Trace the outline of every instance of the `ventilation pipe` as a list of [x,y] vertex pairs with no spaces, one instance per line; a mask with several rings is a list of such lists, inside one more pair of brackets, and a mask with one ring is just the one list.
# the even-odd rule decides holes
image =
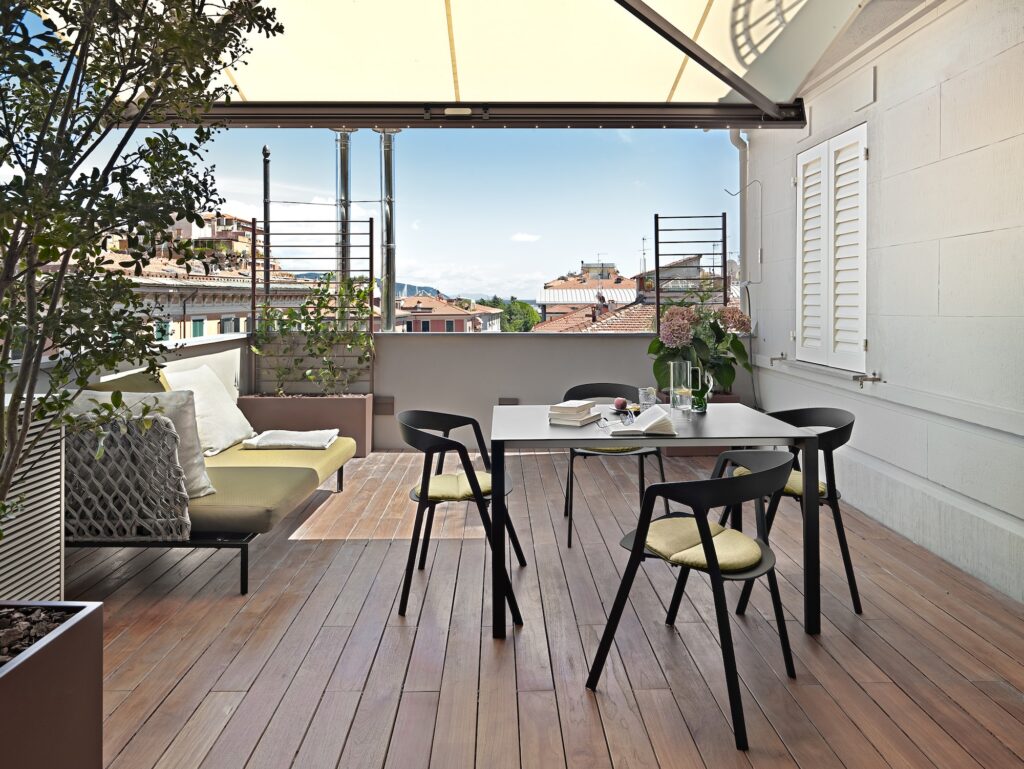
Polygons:
[[338,129],[336,138],[338,151],[337,162],[336,193],[336,202],[338,226],[337,241],[337,261],[335,273],[340,283],[351,275],[351,172],[350,149],[352,129]]
[[381,329],[385,332],[394,331],[395,317],[395,271],[394,187],[394,137],[400,129],[376,129],[381,135],[382,199],[383,217],[382,292],[381,300],[382,322]]
[[739,155],[739,216],[740,222],[739,237],[740,247],[739,251],[740,277],[741,284],[749,280],[749,269],[747,253],[747,215],[746,192],[748,184],[748,143],[742,138],[740,129],[730,129],[730,142],[737,148]]

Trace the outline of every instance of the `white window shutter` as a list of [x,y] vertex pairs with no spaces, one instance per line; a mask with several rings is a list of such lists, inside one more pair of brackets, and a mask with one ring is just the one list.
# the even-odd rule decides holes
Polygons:
[[828,364],[829,342],[828,281],[829,271],[828,246],[829,242],[828,191],[828,176],[829,168],[826,144],[822,144],[797,155],[797,211],[796,318],[797,338],[796,359],[821,364]]
[[866,142],[866,124],[862,124],[828,141],[829,190],[830,202],[829,222],[830,292],[829,303],[830,311],[828,365],[855,371],[865,371],[866,308],[865,283],[866,259],[866,219],[867,179],[865,154]]

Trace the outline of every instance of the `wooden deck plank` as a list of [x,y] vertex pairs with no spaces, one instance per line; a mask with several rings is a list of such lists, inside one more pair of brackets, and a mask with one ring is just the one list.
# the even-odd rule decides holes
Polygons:
[[[830,516],[822,515],[823,619],[819,637],[802,633],[801,519],[795,505],[785,502],[772,535],[798,678],[785,678],[768,593],[758,586],[745,616],[731,618],[751,751],[735,751],[710,591],[705,575],[694,574],[674,627],[663,623],[676,572],[660,561],[646,562],[637,579],[597,694],[583,688],[589,662],[628,555],[617,543],[637,518],[636,461],[615,456],[578,462],[574,548],[568,549],[563,515],[566,453],[529,452],[509,455],[510,506],[529,564],[510,569],[526,624],[501,642],[490,639],[489,558],[476,510],[463,502],[439,505],[426,569],[415,574],[407,617],[397,616],[397,599],[416,507],[405,495],[420,469],[420,455],[382,452],[349,464],[343,493],[320,492],[251,548],[250,595],[238,596],[235,553],[131,548],[74,550],[67,559],[69,598],[106,600],[105,764],[118,769],[319,767],[655,767],[765,769],[816,767],[931,769],[1024,766],[1024,608],[849,507],[843,508],[866,611],[853,615]],[[706,458],[668,458],[669,479],[707,477]],[[728,586],[730,606],[739,586]]]

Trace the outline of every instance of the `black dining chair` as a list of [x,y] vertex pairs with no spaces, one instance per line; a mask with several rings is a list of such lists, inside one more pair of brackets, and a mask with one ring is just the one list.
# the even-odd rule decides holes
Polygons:
[[[491,538],[491,520],[488,510],[491,499],[490,459],[479,423],[471,417],[421,410],[408,410],[397,415],[402,440],[408,445],[424,454],[421,482],[410,491],[411,499],[418,503],[399,607],[399,615],[405,616],[417,552],[419,548],[419,569],[424,570],[435,508],[441,502],[475,501],[488,542]],[[466,445],[450,437],[452,431],[464,427],[472,427],[485,471],[474,470]],[[506,515],[506,530],[520,566],[526,566],[526,560],[510,516]],[[454,473],[443,473],[444,458],[448,452],[455,452],[460,462],[461,470]],[[506,591],[514,622],[521,626],[522,619],[509,583]],[[421,550],[419,542],[421,526],[423,530]],[[506,498],[511,489],[506,489]]]
[[[833,452],[850,440],[855,419],[852,413],[838,408],[814,407],[773,412],[768,415],[794,426],[811,429],[818,434],[818,446],[823,458],[825,479],[819,483],[819,505],[827,506],[831,509],[854,611],[857,615],[862,613],[862,607],[839,504],[840,494],[836,484]],[[803,477],[800,468],[799,450],[793,448],[794,468],[784,488],[783,495],[802,502]],[[744,613],[748,602],[752,585],[748,584],[743,587],[736,611],[739,615]],[[774,511],[767,521],[769,531],[774,521]],[[742,468],[735,471],[742,474]]]
[[[645,488],[644,460],[648,457],[656,457],[658,463],[661,481],[665,481],[663,456],[660,448],[628,447],[624,448],[570,448],[569,455],[564,507],[564,517],[568,518],[568,531],[567,546],[572,548],[572,525],[574,486],[574,462],[577,457],[584,458],[598,456],[636,456],[638,460],[638,474],[639,498],[642,504]],[[608,383],[589,383],[575,386],[566,391],[562,400],[588,400],[595,399],[610,400],[621,396],[634,404],[639,400],[639,388],[631,385]],[[666,501],[666,513],[668,509]]]
[[[711,583],[737,750],[746,750],[748,745],[724,582],[767,577],[787,675],[796,678],[775,569],[775,556],[768,544],[767,516],[774,511],[793,464],[793,457],[786,452],[758,450],[726,451],[719,456],[710,480],[653,484],[646,490],[636,529],[625,536],[620,543],[630,554],[586,683],[591,691],[596,688],[634,579],[641,564],[647,558],[659,558],[681,568],[665,623],[673,625],[690,570],[707,572]],[[736,529],[724,527],[708,520],[709,511],[720,506],[733,507],[747,501],[755,502],[757,537],[753,538]],[[690,508],[691,512],[673,512],[652,521],[652,514],[658,498],[672,501]],[[748,469],[747,475],[725,477],[725,470],[732,465]],[[766,497],[769,501],[767,514],[764,503]]]

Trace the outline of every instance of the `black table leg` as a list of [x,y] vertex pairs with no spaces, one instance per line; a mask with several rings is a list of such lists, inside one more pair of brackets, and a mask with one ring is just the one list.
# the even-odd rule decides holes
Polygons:
[[806,633],[815,635],[820,633],[820,558],[819,507],[817,436],[810,436],[802,440],[802,458],[803,554],[804,578],[804,624]]
[[492,637],[503,640],[506,636],[506,607],[505,530],[507,514],[505,503],[505,470],[504,443],[500,441],[491,441],[492,521],[491,529],[492,593]]

